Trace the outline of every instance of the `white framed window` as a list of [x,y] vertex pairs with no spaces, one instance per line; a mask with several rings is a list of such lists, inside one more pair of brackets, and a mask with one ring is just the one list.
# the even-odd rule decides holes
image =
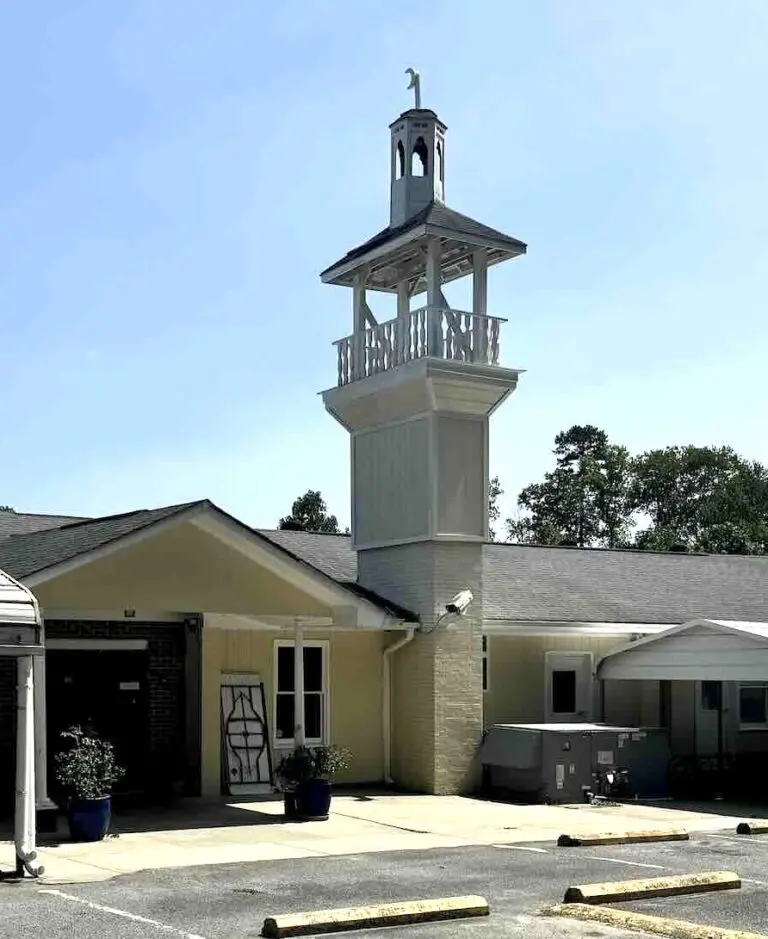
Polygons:
[[741,730],[747,730],[768,729],[768,684],[757,683],[753,684],[740,684],[739,689],[739,724]]
[[[304,672],[304,720],[305,742],[309,746],[326,744],[329,740],[328,641],[305,640],[303,644]],[[274,654],[274,707],[273,716],[276,747],[290,747],[294,745],[295,716],[295,649],[293,640],[276,640]]]
[[490,677],[489,670],[489,637],[484,634],[481,639],[482,645],[482,688],[483,692],[487,692],[489,689],[489,681]]

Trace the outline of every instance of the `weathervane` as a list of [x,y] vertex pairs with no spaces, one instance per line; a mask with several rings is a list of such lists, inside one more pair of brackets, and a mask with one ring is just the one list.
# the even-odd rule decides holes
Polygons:
[[410,76],[410,82],[407,89],[413,89],[415,98],[415,108],[420,110],[421,106],[420,74],[412,68],[409,68],[405,70]]

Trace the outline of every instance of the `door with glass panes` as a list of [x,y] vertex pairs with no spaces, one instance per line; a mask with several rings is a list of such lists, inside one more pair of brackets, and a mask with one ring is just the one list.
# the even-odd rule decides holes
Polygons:
[[550,722],[591,722],[593,718],[593,658],[591,653],[573,652],[546,652],[545,657],[545,721]]

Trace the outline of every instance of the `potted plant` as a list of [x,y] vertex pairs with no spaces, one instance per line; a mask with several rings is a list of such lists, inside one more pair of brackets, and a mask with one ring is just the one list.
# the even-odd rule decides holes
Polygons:
[[78,727],[72,727],[60,735],[66,743],[65,749],[56,754],[56,778],[67,797],[67,813],[71,837],[76,841],[94,842],[102,840],[108,831],[111,817],[111,793],[115,784],[124,774],[125,770],[117,765],[112,744]]
[[303,746],[297,748],[283,758],[277,768],[277,775],[284,793],[286,816],[306,820],[326,820],[329,815],[332,793],[331,783],[335,775],[348,767],[350,753],[344,748],[333,746],[322,746],[311,749]]
[[311,779],[314,771],[314,758],[311,750],[304,746],[299,746],[282,757],[276,769],[276,775],[279,789],[283,792],[284,800],[284,809],[286,817],[295,819],[299,817],[297,803],[297,793],[299,788]]

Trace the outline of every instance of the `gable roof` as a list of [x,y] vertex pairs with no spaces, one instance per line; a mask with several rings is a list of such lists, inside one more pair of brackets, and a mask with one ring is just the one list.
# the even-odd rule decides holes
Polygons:
[[[0,569],[4,569],[18,579],[23,580],[67,562],[74,561],[128,536],[175,517],[208,510],[235,525],[248,535],[259,539],[288,556],[297,564],[321,575],[358,598],[376,606],[393,618],[409,622],[416,622],[417,618],[412,612],[399,605],[356,583],[356,560],[352,578],[347,581],[343,565],[323,562],[321,553],[315,552],[318,563],[313,563],[304,554],[312,554],[310,542],[318,536],[307,535],[304,553],[295,551],[289,543],[281,543],[280,538],[269,538],[220,509],[208,500],[199,500],[150,510],[140,510],[117,515],[76,521],[53,528],[10,536],[0,541]],[[339,562],[343,555],[355,557],[346,540],[343,551],[338,551]],[[304,531],[291,534],[308,535]],[[342,535],[338,540],[345,541]]]
[[17,579],[22,580],[32,575],[85,554],[125,536],[196,506],[205,506],[204,500],[150,510],[142,510],[111,516],[72,522],[60,526],[12,536],[0,541],[0,567]]
[[[490,543],[483,545],[483,607],[485,620],[536,623],[580,622],[584,623],[675,624],[696,618],[768,621],[768,557],[681,554],[628,550],[590,549]],[[351,581],[357,579],[357,563],[350,537],[286,531],[262,531],[264,535],[336,577]]]

